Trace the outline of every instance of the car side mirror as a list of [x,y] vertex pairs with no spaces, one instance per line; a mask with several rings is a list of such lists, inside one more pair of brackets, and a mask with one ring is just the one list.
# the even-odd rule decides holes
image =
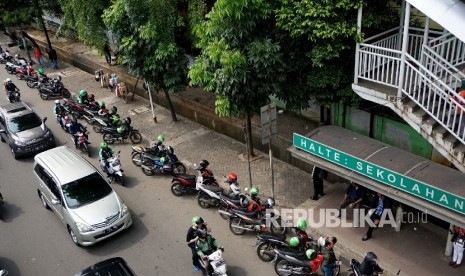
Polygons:
[[43,121],[44,124],[47,120],[47,117],[44,117],[42,121]]
[[61,203],[58,199],[54,198],[51,199],[51,204],[53,205],[57,205],[61,204]]

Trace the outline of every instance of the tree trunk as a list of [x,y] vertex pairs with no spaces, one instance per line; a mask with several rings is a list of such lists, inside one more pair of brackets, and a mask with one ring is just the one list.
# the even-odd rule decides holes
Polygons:
[[132,92],[132,96],[131,101],[134,101],[134,97],[136,89],[137,86],[139,81],[140,77],[138,77],[135,84]]
[[178,120],[176,116],[176,111],[175,113],[174,107],[171,100],[169,93],[165,90],[164,91],[165,95],[169,105],[172,118],[173,123],[174,122],[177,122]]
[[27,46],[24,34],[25,32],[23,30],[22,23],[20,23],[20,31],[22,35],[22,39],[24,48],[24,50],[26,50],[29,60],[30,63],[32,60],[29,50]]
[[247,113],[246,124],[246,135],[247,139],[246,143],[248,144],[248,152],[249,156],[253,157],[255,156],[254,151],[252,140],[252,130],[251,117],[250,113]]
[[39,5],[39,0],[35,0],[36,9],[37,9],[39,23],[41,24],[47,41],[48,47],[50,49],[52,49],[52,47],[48,34],[45,23],[43,19],[43,14],[42,10]]

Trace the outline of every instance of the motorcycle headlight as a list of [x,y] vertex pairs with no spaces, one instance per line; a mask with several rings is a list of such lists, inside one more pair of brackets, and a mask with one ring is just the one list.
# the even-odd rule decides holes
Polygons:
[[89,232],[94,230],[94,228],[86,224],[78,222],[76,222],[76,226],[81,233],[84,233]]
[[122,206],[122,217],[126,216],[129,212],[129,209],[126,204],[123,203]]

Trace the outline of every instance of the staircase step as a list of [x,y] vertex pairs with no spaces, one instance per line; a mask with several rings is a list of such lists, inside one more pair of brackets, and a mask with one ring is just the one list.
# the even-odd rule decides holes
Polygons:
[[430,136],[432,136],[434,127],[439,124],[433,118],[426,113],[426,117],[423,122],[421,127],[425,133],[426,133]]
[[408,113],[412,113],[421,108],[415,103],[415,102],[410,99],[409,100],[405,105],[404,103],[404,112]]
[[447,133],[449,133],[447,129],[440,124],[438,123],[436,123],[433,127],[432,131],[432,135],[431,136],[437,139],[441,139],[440,140],[444,139]]
[[421,125],[426,119],[430,118],[429,114],[427,114],[423,109],[419,109],[411,113],[412,116],[411,117],[413,121],[419,125]]
[[462,163],[464,162],[465,154],[465,145],[462,143],[458,144],[453,150],[453,154],[457,159],[458,161]]
[[447,136],[446,134],[443,140],[443,144],[445,149],[450,152],[454,150],[452,149],[460,144],[460,141],[454,136],[448,132],[447,131]]

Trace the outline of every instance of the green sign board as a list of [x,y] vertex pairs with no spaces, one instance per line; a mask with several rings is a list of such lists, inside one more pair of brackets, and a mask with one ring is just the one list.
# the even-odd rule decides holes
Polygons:
[[327,160],[340,166],[344,167],[360,174],[419,197],[462,214],[465,214],[465,198],[424,183],[404,175],[398,173],[351,155],[318,142],[301,135],[293,133],[293,145],[299,149],[303,150],[311,154]]

